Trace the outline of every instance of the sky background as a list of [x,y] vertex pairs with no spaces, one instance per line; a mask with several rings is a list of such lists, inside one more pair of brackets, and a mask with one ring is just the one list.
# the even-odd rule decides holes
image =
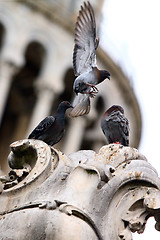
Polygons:
[[[159,120],[160,116],[159,112],[160,94],[159,68],[160,62],[160,0],[105,0],[103,11],[102,21],[100,35],[101,36],[100,43],[107,51],[117,64],[121,66],[121,67],[131,80],[131,84],[138,99],[142,115],[142,134],[139,151],[145,155],[149,161],[157,170],[160,176],[159,138],[160,134]],[[134,234],[134,239],[141,240],[139,239],[147,240],[152,238],[156,239],[160,239],[160,233],[154,229],[154,220],[149,218],[144,234]]]

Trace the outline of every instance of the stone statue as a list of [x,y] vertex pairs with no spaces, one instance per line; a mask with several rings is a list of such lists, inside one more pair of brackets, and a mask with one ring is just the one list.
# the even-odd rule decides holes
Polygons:
[[155,227],[159,232],[160,228],[160,180],[156,171],[148,162],[146,158],[135,149],[130,147],[125,147],[119,144],[111,144],[104,146],[96,153],[90,150],[80,151],[67,156],[59,151],[49,146],[45,143],[39,140],[34,140],[26,139],[11,144],[11,153],[9,154],[8,161],[11,170],[8,175],[0,178],[3,185],[3,189],[0,195],[0,239],[7,240],[27,239],[32,240],[44,239],[67,240],[85,240],[89,239],[96,240],[116,240],[120,239],[127,240],[132,240],[132,232],[142,233],[144,231],[146,222],[150,216],[154,216],[156,223]]

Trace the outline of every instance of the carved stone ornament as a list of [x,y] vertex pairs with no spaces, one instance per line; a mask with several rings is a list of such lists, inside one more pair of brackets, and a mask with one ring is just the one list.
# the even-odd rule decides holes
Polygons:
[[59,151],[50,147],[42,141],[28,139],[15,142],[11,146],[11,152],[8,158],[9,165],[12,169],[7,176],[2,176],[3,189],[0,195],[0,239],[7,240],[27,239],[31,240],[40,239],[71,240],[85,240],[89,239],[96,240],[116,240],[120,239],[127,240],[132,240],[132,232],[142,233],[144,231],[146,222],[150,216],[154,216],[156,223],[155,227],[159,232],[160,228],[160,180],[155,169],[150,165],[144,156],[135,149],[130,147],[124,147],[118,144],[112,144],[104,146],[96,153],[90,150],[84,150],[69,155],[68,157]]

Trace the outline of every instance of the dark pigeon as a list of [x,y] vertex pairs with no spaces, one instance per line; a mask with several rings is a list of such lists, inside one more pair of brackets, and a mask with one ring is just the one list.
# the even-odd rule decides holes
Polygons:
[[112,143],[118,143],[128,147],[129,144],[129,123],[128,119],[124,116],[124,110],[121,106],[117,105],[114,105],[111,107],[105,112],[103,117],[101,121],[101,128],[109,144]]
[[81,10],[79,11],[79,15],[77,19],[75,31],[75,43],[73,55],[73,66],[74,72],[77,77],[74,82],[73,89],[78,97],[75,101],[76,103],[73,110],[70,115],[77,116],[83,115],[88,113],[90,109],[90,102],[89,97],[95,97],[98,92],[96,85],[100,83],[106,79],[106,78],[110,79],[110,73],[105,70],[98,70],[96,63],[96,50],[99,44],[99,40],[96,36],[96,23],[93,8],[89,2],[84,2],[84,6],[81,6]]
[[65,130],[64,126],[65,124],[65,113],[68,108],[73,108],[69,102],[68,101],[64,101],[60,103],[55,114],[47,117],[39,123],[37,127],[32,131],[28,138],[29,139],[36,139],[41,140],[48,144],[48,145],[52,146],[60,141],[64,134]]

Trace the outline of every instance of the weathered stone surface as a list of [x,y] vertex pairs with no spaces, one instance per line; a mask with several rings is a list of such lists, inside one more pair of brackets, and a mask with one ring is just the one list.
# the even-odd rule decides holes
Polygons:
[[75,239],[80,240],[87,239],[114,240],[119,239],[132,240],[132,232],[142,233],[144,231],[146,222],[150,216],[154,216],[156,221],[156,229],[160,231],[160,190],[160,180],[155,169],[149,163],[144,156],[135,149],[117,144],[112,144],[102,147],[97,154],[93,151],[80,151],[67,156],[41,141],[28,139],[16,142],[11,145],[11,152],[8,159],[12,169],[8,176],[1,177],[5,190],[2,190],[0,197],[0,229],[1,239],[31,239],[53,239],[60,240]]

